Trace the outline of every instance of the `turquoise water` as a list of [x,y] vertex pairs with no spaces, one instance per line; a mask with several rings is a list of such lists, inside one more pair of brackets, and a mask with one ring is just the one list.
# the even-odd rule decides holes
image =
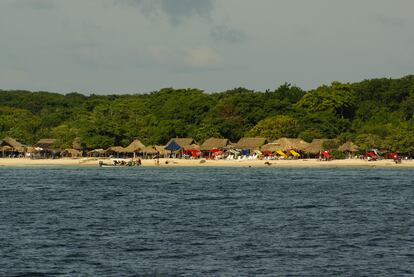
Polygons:
[[279,276],[414,276],[414,171],[385,169],[286,169],[264,168],[145,168],[0,168],[0,276],[140,276],[144,275]]

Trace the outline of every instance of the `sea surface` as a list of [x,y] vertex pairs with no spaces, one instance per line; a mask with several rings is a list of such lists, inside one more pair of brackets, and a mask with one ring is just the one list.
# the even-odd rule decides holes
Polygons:
[[228,276],[414,276],[414,169],[291,169],[269,168],[50,168],[4,168],[0,169],[0,276]]

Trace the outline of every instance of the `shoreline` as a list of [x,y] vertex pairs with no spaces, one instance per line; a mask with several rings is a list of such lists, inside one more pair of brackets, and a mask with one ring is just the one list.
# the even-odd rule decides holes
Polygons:
[[[155,165],[155,160],[151,159],[148,160],[142,159],[142,166],[146,167],[231,167],[256,167],[279,168],[362,168],[414,168],[414,160],[403,160],[401,164],[396,164],[393,160],[387,159],[375,161],[371,161],[355,159],[336,160],[328,161],[320,161],[317,159],[281,160],[249,160],[239,161],[235,160],[231,161],[225,160],[206,160],[200,159],[196,160],[174,159],[170,159],[162,158],[159,166]],[[112,159],[106,158],[77,158],[43,159],[33,160],[25,158],[0,158],[0,167],[34,167],[38,166],[77,167],[98,167],[99,162],[111,163]]]

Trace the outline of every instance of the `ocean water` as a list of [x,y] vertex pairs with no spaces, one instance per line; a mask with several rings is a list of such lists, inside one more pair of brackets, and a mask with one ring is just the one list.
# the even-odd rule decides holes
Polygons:
[[0,276],[276,276],[414,276],[414,170],[370,169],[288,169],[266,168],[0,168]]

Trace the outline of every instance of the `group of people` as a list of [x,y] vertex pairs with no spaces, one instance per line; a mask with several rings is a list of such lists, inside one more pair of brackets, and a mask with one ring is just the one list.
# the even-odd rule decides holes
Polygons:
[[131,160],[127,161],[123,160],[115,160],[113,161],[113,165],[118,166],[141,166],[142,164],[141,159],[139,158],[136,160]]
[[105,166],[123,166],[127,167],[138,166],[142,166],[142,162],[140,158],[136,159],[138,160],[132,159],[134,160],[125,161],[127,160],[113,160],[112,164],[106,164],[102,161],[99,162],[99,165],[100,167]]

